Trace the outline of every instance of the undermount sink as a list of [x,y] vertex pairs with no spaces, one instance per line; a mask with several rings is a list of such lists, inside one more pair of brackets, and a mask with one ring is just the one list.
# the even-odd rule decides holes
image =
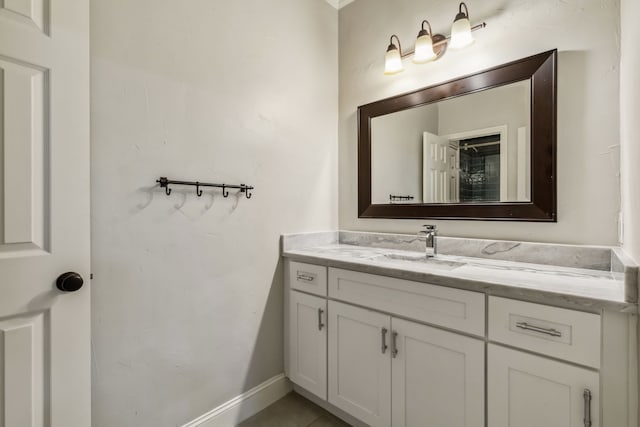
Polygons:
[[456,261],[446,260],[430,257],[428,257],[424,254],[402,254],[391,253],[387,254],[379,255],[379,259],[383,259],[397,261],[403,261],[421,263],[431,266],[448,270],[452,270],[456,268],[460,267],[464,265],[464,263]]

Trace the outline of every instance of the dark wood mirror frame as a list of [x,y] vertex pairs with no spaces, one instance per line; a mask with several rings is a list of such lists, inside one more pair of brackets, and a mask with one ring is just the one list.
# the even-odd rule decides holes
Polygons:
[[[556,157],[557,50],[552,50],[447,82],[378,101],[358,107],[358,210],[360,218],[382,218],[415,219],[420,218],[470,220],[531,221],[557,222]],[[376,117],[431,103],[525,80],[531,78],[531,202],[509,202],[434,204],[372,204],[371,173],[371,120]]]

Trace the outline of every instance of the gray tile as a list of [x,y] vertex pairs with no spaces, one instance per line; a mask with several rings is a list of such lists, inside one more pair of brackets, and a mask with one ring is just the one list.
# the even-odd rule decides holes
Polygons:
[[240,424],[236,427],[307,427],[326,412],[316,405],[306,399],[295,393],[291,393]]
[[309,425],[309,427],[351,427],[351,425],[332,415],[328,413],[323,415],[318,419]]

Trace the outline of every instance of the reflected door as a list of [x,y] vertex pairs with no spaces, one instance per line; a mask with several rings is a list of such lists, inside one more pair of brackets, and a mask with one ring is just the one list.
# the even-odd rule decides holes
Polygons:
[[458,201],[458,190],[459,186],[458,177],[457,151],[450,147],[450,140],[428,132],[424,132],[423,137],[423,156],[424,160],[423,185],[423,197],[424,203],[450,203]]
[[76,271],[88,281],[90,259],[89,226],[89,2],[85,0],[0,0],[0,425],[4,427],[90,427],[90,297],[87,283],[78,292],[64,293],[55,287],[56,278],[64,272]]

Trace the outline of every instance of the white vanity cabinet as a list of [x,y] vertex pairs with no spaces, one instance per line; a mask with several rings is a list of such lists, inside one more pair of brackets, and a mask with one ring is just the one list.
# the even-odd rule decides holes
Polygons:
[[329,355],[328,360],[329,386],[328,401],[332,404],[372,427],[385,427],[391,425],[391,364],[389,338],[391,331],[391,316],[334,301],[329,301]]
[[316,403],[373,427],[637,427],[637,366],[636,315],[611,311],[585,312],[487,295],[483,293],[286,260],[285,267],[287,310],[285,314],[286,373],[293,382],[318,398]]
[[289,366],[288,375],[292,381],[322,399],[327,399],[327,303],[326,299],[295,291],[292,291],[289,296],[289,308],[288,333],[289,341],[288,356]]
[[[522,349],[518,350],[503,347],[492,343],[488,344],[488,426],[523,427],[545,426],[550,427],[600,427],[600,378],[599,373],[601,358],[601,315],[587,313],[497,297],[489,297],[489,340]],[[552,360],[545,356],[550,356],[564,361]],[[534,352],[542,355],[530,354],[522,350]]]
[[329,398],[329,402],[373,427],[399,426],[412,427],[423,427],[428,420],[428,425],[454,427],[480,427],[484,425],[484,341],[441,330],[373,311],[334,301],[329,301]]
[[[424,427],[427,419],[428,425],[454,427],[484,427],[485,345],[483,338],[472,338],[469,333],[483,337],[485,329],[485,299],[484,294],[345,270],[287,261],[288,310],[287,317],[287,374],[294,383],[372,427]],[[422,323],[431,323],[451,330],[428,326]]]
[[404,320],[392,318],[392,353],[392,426],[420,427],[429,426],[468,427],[484,427],[485,346],[483,341],[473,338]]
[[493,344],[488,344],[488,427],[599,427],[599,373],[595,371],[539,356],[533,355],[520,351],[506,348]]

